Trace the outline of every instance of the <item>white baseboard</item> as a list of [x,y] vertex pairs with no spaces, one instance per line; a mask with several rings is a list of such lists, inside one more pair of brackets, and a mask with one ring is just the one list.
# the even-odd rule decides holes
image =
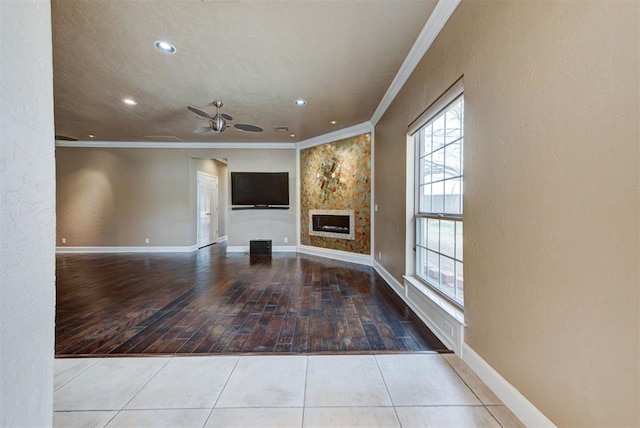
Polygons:
[[323,257],[359,264],[370,266],[372,265],[373,260],[371,255],[360,254],[337,250],[315,247],[304,245],[299,245],[297,251],[301,253]]
[[464,341],[464,323],[446,311],[413,285],[406,276],[404,286],[399,282],[381,265],[377,261],[373,261],[373,267],[388,284],[418,316],[431,331],[448,347],[454,350],[480,378],[527,427],[556,427],[553,423],[471,348]]
[[190,246],[126,246],[86,247],[56,247],[56,253],[156,253],[179,252],[192,252],[198,249],[198,245],[194,245]]
[[[297,252],[297,247],[295,246],[272,246],[272,252]],[[226,253],[241,252],[249,252],[251,247],[247,246],[227,246]]]
[[227,245],[226,253],[243,252],[249,252],[249,246],[231,246]]
[[273,246],[272,252],[297,252],[297,246]]
[[216,243],[218,243],[223,242],[228,240],[228,236],[226,235],[217,238]]
[[555,427],[556,425],[552,422],[529,401],[512,385],[505,379],[468,345],[465,342],[462,347],[462,351],[461,358],[472,370],[519,419],[526,427]]
[[394,291],[405,301],[405,290],[402,284],[395,279],[384,267],[374,260],[373,263],[373,267]]

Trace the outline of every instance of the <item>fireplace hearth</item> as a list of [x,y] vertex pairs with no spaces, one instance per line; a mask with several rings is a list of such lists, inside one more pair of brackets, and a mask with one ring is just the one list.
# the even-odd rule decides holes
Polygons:
[[355,219],[353,210],[310,210],[309,219],[309,235],[351,240],[355,239]]

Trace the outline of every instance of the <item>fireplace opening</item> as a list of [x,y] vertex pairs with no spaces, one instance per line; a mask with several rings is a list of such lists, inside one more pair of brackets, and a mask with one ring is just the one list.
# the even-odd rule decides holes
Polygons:
[[313,215],[313,230],[319,232],[339,233],[344,234],[350,234],[350,215]]
[[354,210],[309,210],[309,226],[308,231],[309,235],[338,239],[355,240],[355,219]]

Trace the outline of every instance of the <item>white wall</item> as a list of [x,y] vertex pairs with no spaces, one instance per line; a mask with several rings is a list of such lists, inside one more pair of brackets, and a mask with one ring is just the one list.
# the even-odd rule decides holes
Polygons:
[[0,426],[7,427],[51,426],[52,420],[53,363],[54,347],[55,267],[54,249],[55,241],[55,198],[52,63],[50,1],[46,0],[25,1],[0,1],[0,113],[0,387]]

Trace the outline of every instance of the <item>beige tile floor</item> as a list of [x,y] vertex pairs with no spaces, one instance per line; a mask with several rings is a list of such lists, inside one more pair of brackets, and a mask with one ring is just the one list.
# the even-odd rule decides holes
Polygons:
[[55,360],[54,427],[288,427],[523,427],[521,423],[459,358],[452,354],[402,354],[396,355],[305,356],[240,356],[164,357],[86,359],[59,359]]

